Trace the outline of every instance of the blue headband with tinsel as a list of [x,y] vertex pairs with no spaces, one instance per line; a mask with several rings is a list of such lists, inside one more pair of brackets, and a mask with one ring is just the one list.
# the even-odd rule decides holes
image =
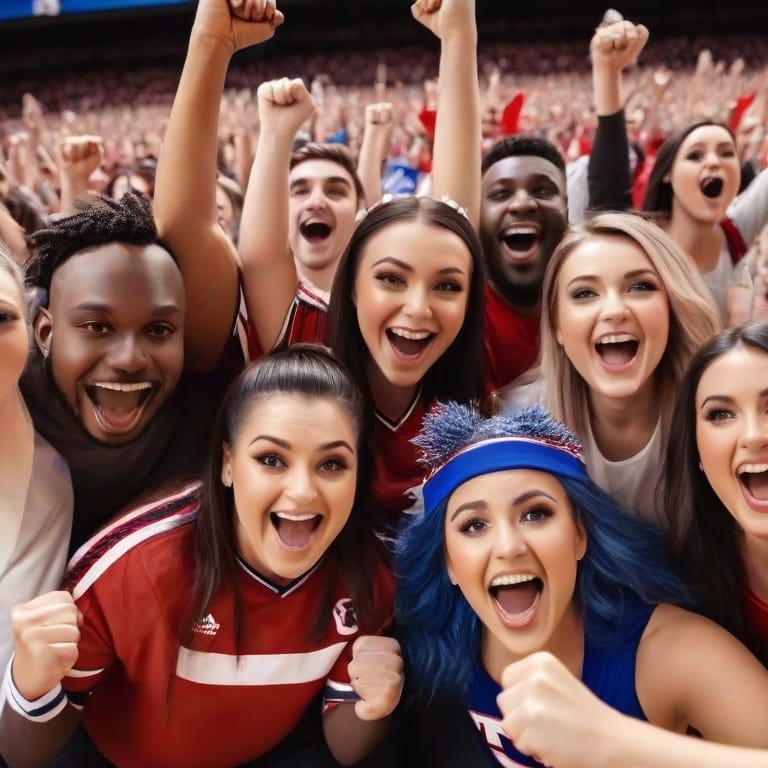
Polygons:
[[547,440],[520,436],[505,436],[485,440],[469,445],[455,454],[430,474],[423,485],[424,512],[428,514],[435,510],[463,483],[477,476],[505,470],[520,469],[538,470],[557,476],[563,476],[583,482],[589,482],[589,477],[580,453],[573,447],[555,443]]

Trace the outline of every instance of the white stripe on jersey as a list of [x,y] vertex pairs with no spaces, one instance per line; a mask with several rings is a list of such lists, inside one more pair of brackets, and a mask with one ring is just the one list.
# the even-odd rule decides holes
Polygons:
[[106,668],[95,669],[89,670],[79,670],[72,667],[65,675],[66,678],[80,679],[99,675],[104,672]]
[[325,679],[346,646],[347,642],[339,642],[322,649],[305,653],[240,655],[194,651],[182,646],[179,650],[176,671],[178,677],[201,684],[216,685],[235,685],[242,686],[298,684]]
[[96,580],[111,566],[125,554],[139,544],[155,536],[182,525],[196,515],[198,508],[196,504],[193,509],[182,514],[178,512],[141,527],[115,542],[83,575],[78,581],[72,591],[72,595],[75,600],[79,599]]

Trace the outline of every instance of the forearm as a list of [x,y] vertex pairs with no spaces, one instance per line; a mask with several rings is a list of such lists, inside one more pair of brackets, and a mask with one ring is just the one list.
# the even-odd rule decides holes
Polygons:
[[159,231],[171,246],[184,279],[189,310],[185,324],[186,360],[188,369],[201,372],[211,370],[219,358],[230,332],[238,301],[239,281],[235,249],[218,223],[216,210],[217,142],[219,106],[230,53],[225,43],[213,37],[192,34],[187,58],[173,105],[158,164],[154,202],[154,209]]
[[357,170],[365,195],[366,207],[370,207],[381,199],[382,193],[382,167],[388,152],[388,147],[378,133],[367,127],[363,135],[358,158]]
[[339,705],[325,713],[323,720],[323,729],[327,743],[336,760],[343,765],[353,765],[369,755],[384,738],[389,728],[390,717],[375,720],[364,721],[358,718],[354,710],[354,703],[346,703]]
[[613,114],[598,117],[598,125],[589,159],[588,172],[589,197],[588,208],[594,210],[627,210],[632,207],[631,188],[631,178],[629,166],[629,145],[623,109]]
[[466,208],[471,222],[477,227],[479,216],[480,192],[481,130],[478,75],[477,70],[477,35],[474,24],[471,29],[465,29],[454,33],[442,42],[439,75],[439,97],[433,151],[433,197],[447,196]]

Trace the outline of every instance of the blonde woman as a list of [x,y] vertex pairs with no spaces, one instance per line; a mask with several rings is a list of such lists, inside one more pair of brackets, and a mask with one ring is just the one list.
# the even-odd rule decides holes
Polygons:
[[[674,397],[688,361],[701,345],[720,330],[719,313],[695,266],[678,245],[656,225],[634,214],[606,213],[568,231],[554,253],[543,280],[542,355],[539,377],[540,398],[553,415],[576,431],[584,443],[585,457],[591,476],[629,512],[656,524],[654,495]],[[508,393],[509,402],[517,397]]]

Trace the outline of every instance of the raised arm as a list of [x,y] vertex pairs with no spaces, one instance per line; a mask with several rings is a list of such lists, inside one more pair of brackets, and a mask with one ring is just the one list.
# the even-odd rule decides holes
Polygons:
[[432,157],[432,197],[447,196],[466,208],[471,222],[477,227],[479,219],[480,196],[481,132],[480,105],[477,59],[477,31],[474,0],[418,0],[412,6],[413,16],[441,40],[441,49],[438,81],[439,89],[438,106]]
[[590,53],[592,62],[594,107],[599,120],[588,167],[589,201],[588,205],[590,209],[628,210],[632,207],[629,161],[629,147],[621,91],[623,70],[637,59],[648,38],[647,27],[625,20],[599,25],[590,41]]
[[231,333],[239,299],[238,267],[234,246],[218,223],[216,205],[217,150],[219,113],[227,69],[231,58],[236,51],[269,39],[284,18],[271,0],[199,0],[183,70],[172,108],[158,164],[154,203],[159,231],[173,249],[184,279],[188,306],[185,334],[186,367],[195,372],[209,371],[215,366]]
[[382,166],[388,156],[393,128],[393,104],[389,102],[379,102],[366,105],[364,121],[364,130],[357,165],[357,172],[364,189],[367,207],[371,207],[375,203],[379,201],[382,195]]
[[257,90],[260,130],[254,160],[245,196],[239,236],[239,250],[244,292],[249,318],[255,330],[262,350],[269,351],[276,341],[297,288],[297,271],[288,240],[289,168],[294,138],[300,127],[314,112],[314,103],[304,83],[299,79],[283,78],[261,84]]

